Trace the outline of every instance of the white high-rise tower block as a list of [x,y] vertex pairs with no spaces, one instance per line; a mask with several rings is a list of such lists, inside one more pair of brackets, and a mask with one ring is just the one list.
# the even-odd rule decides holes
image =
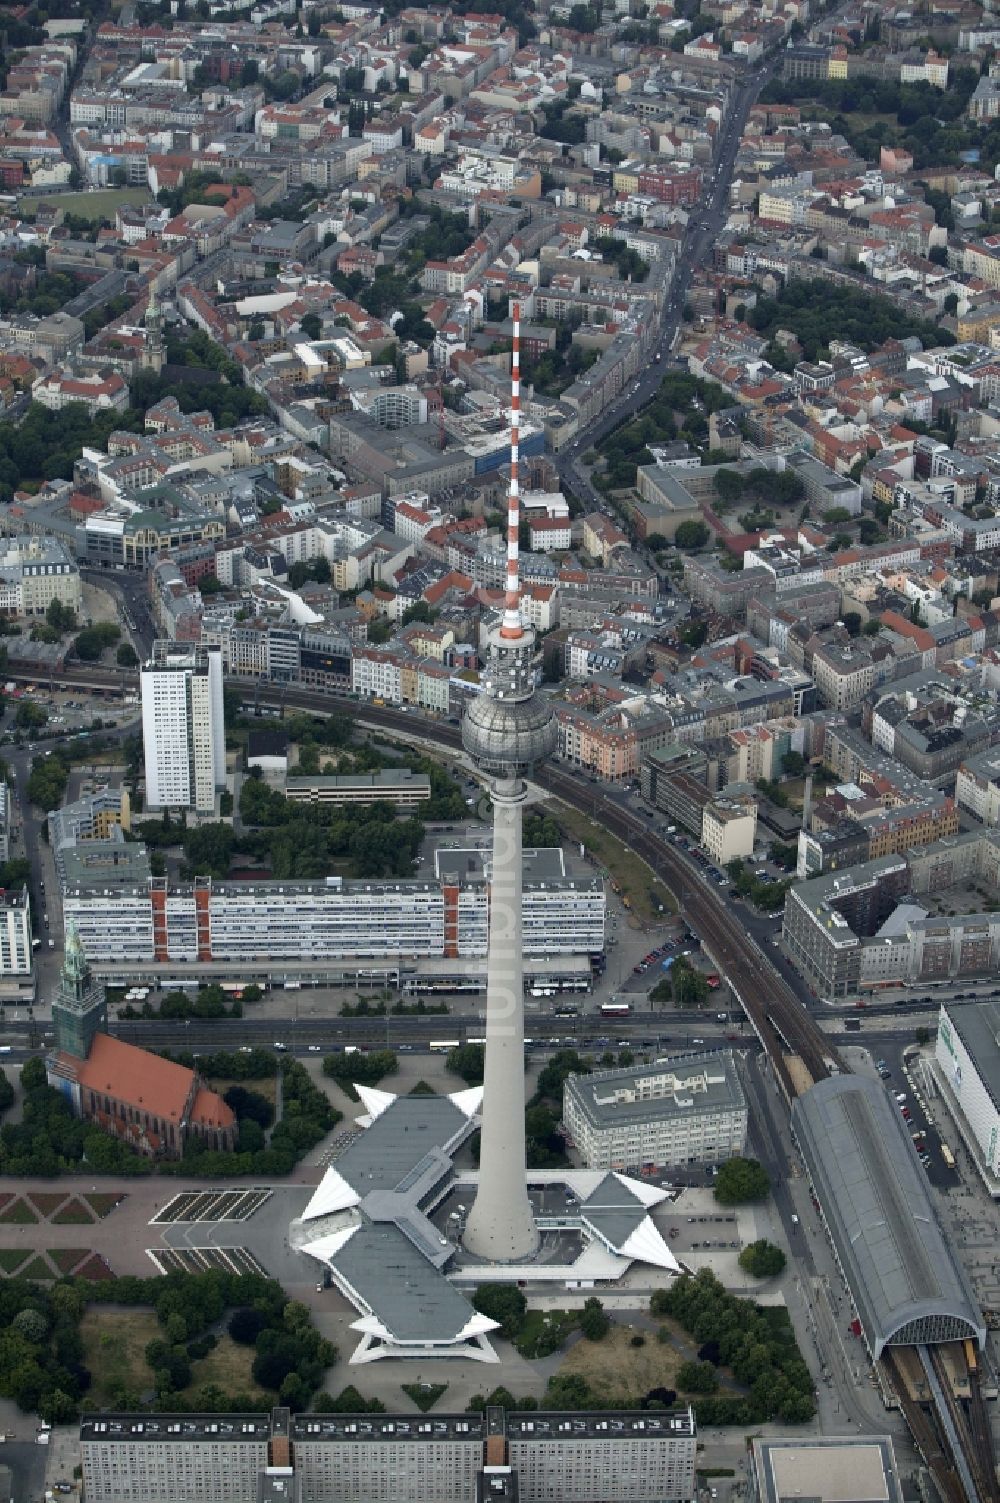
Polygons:
[[141,696],[147,809],[188,808],[207,814],[214,810],[216,790],[225,786],[225,740],[221,649],[211,647],[181,647],[172,642],[156,641],[152,659],[142,667]]
[[464,1242],[471,1252],[493,1262],[514,1262],[530,1257],[538,1246],[538,1235],[527,1191],[524,1118],[524,1020],[521,915],[522,861],[522,808],[526,791],[523,774],[554,749],[557,730],[550,704],[534,692],[534,631],[521,620],[518,551],[519,517],[519,305],[513,307],[511,438],[511,481],[508,512],[506,593],[502,622],[491,634],[481,694],[471,702],[462,724],[463,745],[490,778],[494,823],[487,980],[485,1065],[479,1182],[476,1198],[467,1221]]

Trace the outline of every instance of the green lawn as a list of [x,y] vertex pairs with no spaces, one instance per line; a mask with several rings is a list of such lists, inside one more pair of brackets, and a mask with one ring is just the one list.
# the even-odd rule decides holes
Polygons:
[[21,1197],[17,1197],[0,1212],[0,1223],[24,1225],[38,1223],[39,1217],[27,1200]]
[[676,908],[675,900],[663,882],[655,877],[647,864],[618,838],[596,823],[588,816],[560,801],[546,801],[544,811],[553,816],[563,830],[572,840],[583,842],[588,850],[605,866],[611,878],[618,886],[633,914],[644,924],[663,922]]
[[19,207],[28,212],[35,212],[41,203],[55,204],[61,209],[87,219],[93,223],[103,218],[113,220],[118,206],[123,204],[140,205],[151,202],[151,195],[148,189],[138,188],[125,188],[63,194],[28,195],[19,200]]
[[18,1277],[40,1281],[52,1281],[55,1276],[51,1267],[43,1255],[38,1253],[26,1267],[21,1270]]

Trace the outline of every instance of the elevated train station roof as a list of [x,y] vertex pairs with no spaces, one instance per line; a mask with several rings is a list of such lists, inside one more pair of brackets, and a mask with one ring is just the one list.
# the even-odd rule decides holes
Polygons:
[[916,1155],[904,1120],[880,1082],[854,1075],[837,1075],[819,1082],[792,1104],[792,1124],[873,1358],[878,1358],[886,1345],[917,1345],[973,1338],[982,1348],[986,1339],[985,1322],[963,1267],[943,1234],[930,1195],[927,1177]]

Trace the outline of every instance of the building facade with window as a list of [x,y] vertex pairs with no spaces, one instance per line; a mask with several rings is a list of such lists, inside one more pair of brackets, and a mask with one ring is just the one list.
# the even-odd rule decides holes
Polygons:
[[587,1167],[621,1171],[698,1163],[716,1163],[744,1152],[747,1132],[747,1106],[731,1052],[712,1052],[636,1067],[568,1077],[564,1090],[563,1120],[576,1147]]

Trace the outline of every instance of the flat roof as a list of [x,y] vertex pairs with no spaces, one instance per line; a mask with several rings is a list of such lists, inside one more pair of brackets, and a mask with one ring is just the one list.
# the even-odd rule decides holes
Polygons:
[[383,769],[369,773],[337,775],[301,775],[289,776],[286,781],[286,789],[350,789],[381,788],[390,789],[402,786],[430,790],[430,780],[427,774],[414,772],[408,768]]
[[[491,869],[492,851],[488,847],[437,847],[434,857],[436,875],[442,882],[455,883],[488,881]],[[561,848],[527,848],[522,851],[522,870],[524,883],[542,881],[563,882],[567,877]]]
[[791,1500],[813,1500],[817,1503],[901,1503],[902,1494],[891,1436],[856,1436],[756,1439],[753,1443],[754,1462],[760,1503],[787,1503]]
[[441,1414],[435,1412],[432,1418],[413,1414],[399,1415],[321,1415],[299,1414],[292,1417],[291,1432],[293,1440],[362,1441],[372,1440],[400,1442],[457,1439],[481,1444],[484,1425],[483,1414],[478,1412]]
[[80,1418],[80,1441],[94,1441],[132,1443],[145,1438],[152,1442],[175,1442],[184,1444],[199,1440],[243,1442],[254,1438],[265,1444],[271,1432],[270,1416],[265,1414],[238,1413],[234,1414],[157,1413],[152,1415],[123,1412],[108,1412]]
[[334,1161],[336,1172],[363,1198],[375,1191],[395,1191],[427,1155],[435,1150],[445,1152],[468,1127],[468,1117],[446,1096],[398,1096]]
[[905,1122],[880,1081],[851,1075],[837,1075],[819,1082],[792,1103],[793,1127],[873,1354],[878,1357],[885,1345],[976,1338],[982,1347],[987,1336],[984,1320],[962,1265],[943,1234]]
[[[1000,1003],[992,1000],[961,1003],[950,1002],[942,1005],[939,1032],[951,1027],[960,1039],[995,1107],[1000,1109]],[[984,921],[988,921],[989,915],[984,915]]]
[[746,1101],[737,1076],[732,1051],[707,1052],[675,1059],[661,1059],[645,1066],[569,1076],[564,1087],[591,1125],[597,1128],[695,1115],[709,1111],[746,1109]]
[[[366,1443],[371,1441],[396,1443],[462,1441],[481,1447],[489,1422],[500,1421],[489,1433],[505,1434],[512,1440],[563,1440],[566,1436],[612,1438],[623,1436],[696,1436],[694,1415],[688,1406],[664,1411],[623,1410],[551,1411],[481,1411],[422,1414],[292,1414],[287,1431],[293,1441]],[[229,1414],[102,1412],[80,1418],[80,1441],[133,1443],[137,1441],[190,1443],[197,1440],[224,1441],[236,1444],[252,1439],[265,1443],[272,1434],[284,1433],[275,1419],[282,1412]]]
[[545,1411],[508,1412],[506,1429],[510,1440],[563,1441],[567,1436],[607,1438],[672,1435],[695,1437],[696,1429],[693,1412],[689,1407],[658,1412],[641,1410],[549,1412]]

